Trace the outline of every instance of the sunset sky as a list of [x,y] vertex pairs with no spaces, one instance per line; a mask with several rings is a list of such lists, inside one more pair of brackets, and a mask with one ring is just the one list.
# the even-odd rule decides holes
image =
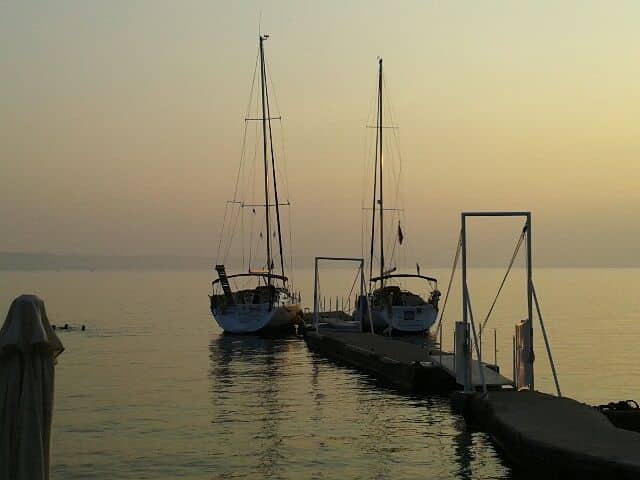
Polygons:
[[[360,255],[362,186],[367,120],[376,86],[377,58],[382,55],[401,141],[404,178],[405,235],[418,261],[445,266],[451,261],[462,210],[516,209],[533,211],[535,260],[544,265],[640,265],[640,13],[638,2],[493,2],[193,1],[148,1],[4,1],[0,3],[0,224],[0,250],[56,253],[214,256],[226,200],[232,197],[258,40],[258,25],[271,36],[266,44],[272,78],[284,123],[296,256],[303,259],[322,254]],[[474,239],[498,260],[507,257],[518,233],[513,223],[479,231]]]

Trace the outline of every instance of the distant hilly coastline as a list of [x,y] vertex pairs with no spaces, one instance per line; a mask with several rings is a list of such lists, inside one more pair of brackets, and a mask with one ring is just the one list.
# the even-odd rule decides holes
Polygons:
[[[0,271],[39,271],[74,270],[78,271],[113,270],[213,270],[216,258],[203,256],[121,255],[96,255],[58,254],[46,252],[14,252],[0,251]],[[295,265],[305,265],[311,261],[306,258],[294,258]],[[242,265],[242,260],[238,258],[229,258],[226,262],[230,265]]]
[[[215,262],[214,257],[197,256],[125,255],[90,255],[20,252],[14,252],[0,251],[0,271],[75,270],[174,270],[213,270]],[[598,262],[585,263],[573,262],[565,260],[558,262],[536,262],[536,268],[636,268],[640,267],[635,261],[622,265],[612,262]],[[294,257],[294,265],[299,268],[312,268],[312,258]],[[487,262],[475,267],[486,268],[504,268],[502,264]],[[242,264],[242,259],[227,259],[227,264],[234,265]],[[432,264],[429,268],[450,268],[450,264]],[[333,265],[329,264],[324,268],[329,268]]]
[[0,270],[22,270],[26,271],[45,270],[118,270],[151,269],[209,269],[213,267],[214,260],[208,257],[190,256],[111,256],[40,253],[10,252],[0,252]]

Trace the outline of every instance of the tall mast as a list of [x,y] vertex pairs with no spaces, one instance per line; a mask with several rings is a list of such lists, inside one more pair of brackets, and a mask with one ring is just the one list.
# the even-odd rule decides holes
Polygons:
[[[280,260],[282,276],[285,277],[283,250],[281,228],[279,205],[279,200],[276,177],[276,173],[275,158],[273,146],[271,121],[268,91],[268,86],[265,85],[266,108],[268,125],[270,150],[272,170],[274,197],[274,202],[276,213],[277,228],[279,249]],[[265,79],[266,77],[266,66],[265,68]]]
[[267,279],[268,285],[271,285],[271,276],[272,270],[270,230],[269,211],[268,173],[267,138],[266,93],[266,84],[263,41],[268,37],[260,35],[259,39],[261,74],[262,108],[263,151],[264,167],[264,180],[265,202],[266,232],[267,258],[267,268],[268,272]]
[[[370,240],[370,246],[369,279],[373,278],[374,249],[375,241],[376,212],[377,194],[377,182],[378,160],[378,136],[379,130],[376,125],[375,155],[374,156],[374,180],[373,184],[372,207],[371,235]],[[378,119],[376,115],[376,123]]]
[[380,206],[379,210],[380,220],[380,224],[379,228],[380,234],[380,267],[381,287],[384,287],[384,231],[383,214],[384,210],[383,199],[383,124],[383,95],[382,90],[383,61],[381,57],[379,61],[378,110],[378,126],[379,148],[379,200]]

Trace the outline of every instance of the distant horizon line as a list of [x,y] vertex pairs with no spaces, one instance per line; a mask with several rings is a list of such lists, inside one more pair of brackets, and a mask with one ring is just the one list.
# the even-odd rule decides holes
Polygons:
[[[0,251],[0,271],[39,271],[62,270],[131,270],[135,269],[148,270],[161,270],[213,269],[215,262],[213,257],[201,255],[164,255],[160,254],[144,255],[80,254],[62,254],[47,252],[22,252]],[[620,265],[609,263],[591,263],[569,264],[542,262],[534,263],[534,268],[640,268],[640,264],[636,265]],[[312,268],[312,256],[294,256],[294,269],[307,268]],[[500,268],[506,266],[498,263],[484,263],[471,268]],[[451,264],[426,264],[422,268],[451,268]],[[309,266],[299,266],[302,260],[309,260]],[[237,262],[240,258],[232,258],[229,264]]]

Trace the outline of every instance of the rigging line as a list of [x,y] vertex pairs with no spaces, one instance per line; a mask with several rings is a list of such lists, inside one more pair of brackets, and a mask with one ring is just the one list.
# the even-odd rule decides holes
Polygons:
[[[237,201],[238,186],[240,182],[241,174],[244,163],[246,149],[247,129],[246,123],[245,123],[242,146],[241,149],[241,155],[240,164],[237,171],[235,185],[234,189],[233,200]],[[255,86],[255,81],[257,69],[257,64],[258,56],[256,56],[256,61],[254,64],[254,69],[248,103],[247,109],[247,113],[249,112]],[[223,240],[227,213],[228,203],[225,208],[225,212],[223,220],[223,226],[221,231],[216,258],[217,256],[216,264],[219,258]],[[223,258],[223,262],[226,261],[226,254]]]
[[[284,179],[284,184],[286,197],[289,198],[290,194],[288,179],[286,175],[288,168],[287,166],[288,162],[285,146],[286,144],[284,126],[282,118],[280,113],[278,120],[280,125],[280,128],[282,157],[282,168],[279,168],[279,178]],[[270,69],[267,63],[266,68],[269,81],[272,88],[272,94],[277,112],[281,112],[277,92],[272,78]]]
[[[368,194],[368,190],[367,186],[371,178],[369,172],[371,171],[370,166],[371,158],[373,158],[373,152],[372,143],[370,140],[371,135],[365,133],[364,137],[363,154],[363,168],[361,196],[361,206],[362,208],[360,218],[361,216],[361,252],[362,258],[366,258],[365,254],[367,242],[367,233],[368,223],[366,214],[364,213],[367,194]],[[375,162],[373,168],[375,173]]]
[[227,215],[227,221],[224,240],[222,246],[222,263],[225,263],[228,259],[228,255],[230,240],[231,233],[233,226],[234,220],[234,216],[236,211],[237,205],[235,204],[231,204],[231,207]]
[[394,262],[395,258],[396,246],[398,242],[397,230],[392,229],[391,230],[394,234],[393,240],[393,244],[391,254],[390,261],[391,259],[391,264],[396,266],[397,268],[398,262]]
[[[258,230],[258,235],[256,235],[255,243],[253,244],[255,245],[256,257],[261,244],[264,239],[264,235],[260,235],[262,234],[262,230],[261,226],[264,225],[265,220],[265,216],[263,212],[260,218],[260,222],[257,230]],[[261,269],[263,269],[262,268],[264,264],[262,264],[258,263]],[[260,261],[258,260],[256,259],[256,261]]]
[[[254,247],[254,251],[258,251],[260,243],[262,239],[259,233],[261,233],[258,228],[258,233],[255,238],[253,242]],[[264,213],[260,218],[258,223],[258,224],[262,224],[265,219]],[[250,263],[250,267],[251,265],[253,263]]]
[[288,248],[289,256],[289,261],[288,270],[290,274],[289,282],[290,288],[294,289],[295,283],[295,279],[293,257],[293,215],[292,208],[287,208],[288,222],[289,246]]
[[[372,134],[367,128],[363,137],[363,146],[362,150],[363,156],[363,172],[366,172],[362,177],[362,188],[361,207],[364,208],[367,201],[367,194],[369,181],[370,179],[368,174],[369,170],[369,163],[372,157],[373,150],[376,146],[371,141]],[[374,91],[371,95],[369,103],[369,107],[365,123],[366,124],[372,123],[374,120],[374,107],[376,106],[377,96],[377,91]]]
[[[402,195],[401,191],[402,165],[403,167],[402,152],[399,139],[399,128],[392,128],[398,157],[398,170],[396,180],[396,202],[399,203],[400,199],[399,197]],[[386,77],[383,80],[387,101],[388,113],[391,125],[396,126],[395,118],[391,93]],[[395,177],[395,163],[392,169]]]
[[282,275],[285,276],[281,228],[280,215],[279,200],[276,177],[276,167],[273,147],[272,130],[270,112],[270,108],[268,92],[268,86],[265,84],[265,92],[267,113],[268,117],[269,137],[270,150],[272,166],[273,186],[275,201],[275,205],[278,237],[280,261]]
[[[234,189],[233,200],[237,201],[239,185],[241,182],[243,167],[245,163],[247,132],[247,127],[245,122],[241,152],[240,164],[237,171]],[[247,113],[249,112],[255,87],[255,81],[257,69],[257,57],[254,65],[254,69],[248,103],[247,109]],[[219,257],[222,246],[226,221],[228,204],[226,205],[222,231],[219,243],[217,257]],[[223,256],[223,263],[225,262],[228,256],[229,248],[225,248],[225,252]]]
[[256,53],[256,57],[254,66],[254,70],[253,74],[252,81],[249,98],[246,111],[245,118],[249,117],[251,114],[251,106],[255,89],[255,83],[256,75],[258,67],[260,51],[259,53],[259,49]]
[[238,201],[238,192],[239,186],[242,182],[242,173],[245,163],[246,158],[247,138],[247,127],[245,124],[244,128],[244,132],[242,136],[242,144],[240,156],[240,163],[238,166],[238,170],[236,174],[236,180],[235,185],[233,191],[233,200],[234,202]]
[[[229,207],[229,203],[226,203],[224,212],[222,228],[220,233],[217,251],[216,254],[216,264],[218,264],[220,257],[220,252],[224,235],[225,225],[226,223],[227,211]],[[223,262],[224,264],[224,260],[223,258]]]
[[481,337],[485,327],[494,308],[497,302],[499,296],[506,282],[508,276],[516,259],[517,255],[526,235],[526,231],[527,229],[525,225],[519,238],[508,266],[499,288],[491,306],[485,317],[484,321],[480,325],[479,332],[479,336]]
[[[233,198],[235,202],[237,199],[238,187],[240,180],[242,170],[244,163],[246,149],[247,127],[247,122],[245,122],[243,140],[241,154],[241,159],[237,174]],[[254,70],[248,103],[245,116],[249,115],[255,87],[255,81],[257,69],[257,56],[256,61],[254,68]]]
[[[255,203],[256,179],[256,166],[257,162],[258,142],[258,123],[255,124],[254,144],[253,157],[251,169],[251,175],[248,179],[247,183],[251,182],[251,199],[252,203]],[[255,215],[252,215],[251,220],[250,238],[249,243],[250,247],[249,256],[249,268],[252,264],[253,244],[253,239],[255,223]]]
[[[398,239],[397,236],[397,230],[392,224],[391,228],[387,228],[385,231],[385,245],[392,245],[391,256],[388,262],[389,266],[397,267],[399,265],[394,264],[395,258],[393,257],[395,254],[395,243]],[[390,218],[387,218],[387,223],[389,223]],[[394,220],[392,216],[391,221]],[[394,217],[396,212],[391,212],[394,213]]]
[[[408,263],[408,258],[415,258],[415,251],[414,244],[412,241],[412,231],[410,230],[411,226],[409,229],[409,233],[405,232],[405,230],[403,227],[403,232],[405,239],[405,247],[403,250],[403,260],[406,266]],[[406,218],[405,212],[400,212],[399,216],[400,220],[404,226],[410,225]]]
[[[437,337],[442,327],[445,312],[448,300],[454,277],[462,246],[462,233],[461,231],[458,241],[453,263],[450,277],[441,312],[438,325],[436,329],[436,337]],[[439,347],[442,348],[442,346]]]
[[[369,172],[371,171],[369,167],[371,159],[373,158],[373,150],[374,146],[371,141],[372,134],[366,129],[363,138],[363,147],[362,149],[363,155],[361,195],[361,207],[363,210],[367,201],[368,188],[371,178]],[[361,252],[362,258],[366,258],[365,253],[366,251],[367,237],[366,233],[368,225],[365,213],[361,213]],[[367,116],[365,121],[365,125],[371,123],[374,115],[374,107],[376,103],[377,92],[374,90],[370,97],[369,106]],[[375,162],[373,168],[375,172]]]
[[289,225],[289,249],[288,249],[290,256],[289,262],[290,282],[290,287],[294,289],[295,283],[294,271],[293,258],[293,237],[292,230],[293,232],[292,224],[293,226],[292,213],[292,209],[290,208],[288,209]]
[[235,211],[237,212],[234,217],[233,224],[232,223],[233,228],[232,228],[227,247],[225,254],[225,259],[228,258],[233,242],[235,235],[238,223],[238,221],[241,215],[240,211],[244,210],[240,207],[236,207]]
[[284,184],[284,193],[287,200],[290,201],[291,194],[287,172],[289,171],[288,166],[288,159],[285,146],[286,145],[285,134],[285,130],[284,125],[282,119],[278,120],[280,128],[281,144],[280,146],[282,162],[277,164],[279,177]]

